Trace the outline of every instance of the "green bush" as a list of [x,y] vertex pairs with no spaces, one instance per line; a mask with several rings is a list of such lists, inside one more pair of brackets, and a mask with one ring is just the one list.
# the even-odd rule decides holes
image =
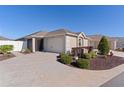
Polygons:
[[97,56],[95,52],[93,51],[89,52],[89,53],[91,56],[91,58],[95,58]]
[[20,52],[25,53],[31,53],[32,52],[31,49],[25,48],[27,49],[24,49]]
[[107,38],[104,36],[103,36],[100,41],[98,47],[98,49],[101,55],[107,55],[109,52],[110,48]]
[[60,54],[60,59],[62,63],[66,64],[70,64],[72,61],[72,57],[67,54],[63,53]]
[[90,59],[91,57],[92,56],[88,53],[84,53],[82,56],[82,58],[86,59]]
[[89,64],[90,60],[88,59],[83,59],[79,58],[77,62],[78,63],[76,63],[79,68],[83,68],[88,69],[89,68]]
[[13,50],[13,45],[1,45],[0,48],[0,52],[4,54],[6,54]]

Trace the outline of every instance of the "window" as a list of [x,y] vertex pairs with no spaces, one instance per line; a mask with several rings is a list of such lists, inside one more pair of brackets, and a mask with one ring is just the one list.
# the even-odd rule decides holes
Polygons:
[[79,46],[81,46],[81,39],[79,39]]

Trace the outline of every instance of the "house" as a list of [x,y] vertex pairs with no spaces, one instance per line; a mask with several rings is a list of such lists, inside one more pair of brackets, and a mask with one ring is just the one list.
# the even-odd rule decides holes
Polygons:
[[6,38],[2,36],[0,36],[0,46],[3,45],[13,45],[13,51],[21,51],[23,46],[23,42],[21,41],[15,41],[11,39]]
[[66,29],[57,29],[59,30],[51,31],[52,32],[41,31],[28,35],[22,38],[16,40],[20,40],[24,41],[25,44],[27,48],[31,49],[33,52],[38,51],[43,51],[56,52],[60,53],[61,52],[65,52],[72,51],[70,50],[74,47],[81,47],[85,46],[85,47],[89,46],[89,40],[83,32],[79,32],[79,33],[72,32]]
[[117,40],[117,49],[119,48],[121,48],[119,49],[124,48],[124,37],[110,37],[113,39]]
[[0,35],[0,40],[6,40],[4,41],[10,40],[12,40],[5,37],[1,36]]
[[[100,39],[101,41],[102,35],[89,35],[91,36],[87,36],[91,39],[90,43],[91,47],[92,45],[94,49],[97,49]],[[110,49],[115,50],[117,47],[117,40],[109,37],[107,37],[109,43]]]

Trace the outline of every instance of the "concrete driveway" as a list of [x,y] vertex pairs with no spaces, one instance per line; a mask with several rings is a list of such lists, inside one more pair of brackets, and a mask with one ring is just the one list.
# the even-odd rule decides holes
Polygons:
[[100,86],[103,87],[124,87],[124,72],[119,75],[115,77],[109,81],[102,85]]
[[18,86],[22,87],[29,86],[27,87],[34,86],[45,86],[49,87],[50,86],[54,87],[54,86],[58,87],[59,86],[90,86],[99,86],[108,81],[119,74],[124,71],[124,65],[119,66],[115,68],[108,70],[97,71],[85,70],[80,69],[67,66],[56,61],[56,55],[58,54],[52,53],[36,52],[36,53],[25,55],[18,55],[17,57],[6,60],[0,62],[0,86]]
[[[124,72],[122,72],[122,73],[113,78],[104,84],[100,86],[102,87],[124,87]],[[122,57],[124,57],[124,52],[121,52],[113,51],[114,55]]]

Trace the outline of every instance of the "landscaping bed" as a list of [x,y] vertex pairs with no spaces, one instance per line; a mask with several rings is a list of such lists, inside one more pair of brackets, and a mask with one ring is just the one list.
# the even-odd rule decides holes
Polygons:
[[98,51],[93,51],[93,49],[89,49],[87,52],[81,51],[85,49],[80,48],[82,47],[77,48],[76,46],[76,48],[72,48],[72,52],[70,53],[60,53],[58,60],[60,62],[69,66],[71,66],[83,69],[96,70],[105,70],[113,68],[119,65],[124,64],[124,58],[122,57],[114,56],[113,52],[109,50],[111,49],[110,48],[107,38],[104,36],[103,36],[100,41],[98,45]]
[[4,60],[15,57],[15,55],[13,54],[5,54],[7,55],[0,54],[0,61]]
[[62,56],[64,55],[66,57],[63,59],[63,57],[62,57],[63,60],[61,60],[61,58],[59,58],[58,56],[58,61],[64,64],[69,66],[74,67],[85,69],[94,70],[104,70],[111,69],[122,64],[124,64],[124,58],[123,57],[113,56],[107,56],[105,57],[101,56],[97,56],[93,58],[91,58],[89,59],[87,55],[87,59],[85,58],[86,59],[82,58],[79,58],[77,61],[73,60],[73,56],[70,56],[66,54],[65,55],[64,54],[61,55]]
[[0,61],[4,60],[15,57],[16,56],[11,53],[11,52],[13,49],[13,45],[0,45]]
[[103,70],[110,69],[119,65],[124,64],[124,58],[115,56],[110,57],[105,58],[97,57],[91,60],[90,63],[90,69],[93,70]]

